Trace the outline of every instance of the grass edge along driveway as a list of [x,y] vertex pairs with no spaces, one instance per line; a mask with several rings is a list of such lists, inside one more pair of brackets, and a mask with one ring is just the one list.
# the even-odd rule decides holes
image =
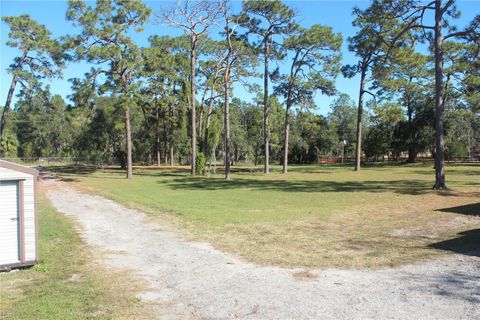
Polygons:
[[149,213],[153,219],[162,224],[168,224],[189,239],[208,241],[218,248],[263,265],[317,268],[380,268],[418,262],[441,256],[449,252],[464,252],[470,246],[480,245],[480,203],[480,166],[451,166],[447,168],[450,191],[431,191],[433,172],[430,164],[368,166],[356,174],[347,166],[327,165],[292,166],[291,172],[286,176],[278,173],[278,168],[268,176],[255,172],[255,168],[239,167],[230,182],[223,181],[221,173],[203,177],[191,177],[182,168],[154,167],[136,167],[134,180],[126,181],[123,171],[113,168],[99,170],[89,167],[52,167],[66,180],[92,193],[101,195],[123,204]]
[[150,318],[150,310],[141,305],[135,294],[141,289],[141,285],[138,281],[131,279],[126,271],[117,271],[105,268],[99,263],[94,261],[95,255],[100,261],[101,255],[85,245],[79,234],[74,229],[73,221],[56,211],[50,204],[44,195],[40,193],[39,202],[39,220],[40,264],[31,268],[8,273],[0,273],[0,319],[139,319]]

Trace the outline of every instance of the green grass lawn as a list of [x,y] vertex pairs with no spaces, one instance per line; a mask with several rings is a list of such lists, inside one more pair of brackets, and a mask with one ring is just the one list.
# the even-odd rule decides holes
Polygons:
[[[65,179],[93,193],[97,193],[132,207],[144,210],[160,221],[183,231],[188,238],[210,241],[218,247],[237,254],[257,263],[293,266],[320,267],[382,267],[423,260],[449,251],[438,247],[444,241],[460,237],[458,233],[479,228],[480,166],[448,166],[447,171],[447,182],[450,189],[446,191],[432,191],[434,172],[431,165],[378,165],[365,167],[361,172],[353,172],[349,166],[326,165],[292,166],[289,175],[282,175],[278,167],[269,175],[262,174],[259,167],[238,167],[231,181],[224,181],[221,174],[198,177],[190,177],[186,168],[148,167],[135,169],[133,180],[127,182],[122,171],[113,169],[96,170],[88,167],[54,167]],[[472,237],[478,243],[477,231]],[[457,208],[467,208],[459,213]]]
[[41,264],[29,269],[0,274],[0,319],[129,319],[142,318],[148,315],[148,311],[142,308],[134,293],[141,287],[130,279],[125,281],[128,276],[123,272],[114,272],[96,264],[92,263],[93,253],[85,246],[77,233],[73,230],[71,221],[54,210],[44,197],[40,197],[39,215],[40,245]]

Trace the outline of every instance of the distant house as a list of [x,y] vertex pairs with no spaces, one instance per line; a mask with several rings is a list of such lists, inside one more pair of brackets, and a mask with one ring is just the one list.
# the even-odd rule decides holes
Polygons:
[[36,189],[38,174],[37,170],[24,166],[1,160],[0,161],[0,270],[8,270],[12,268],[30,266],[35,264],[38,260],[38,215],[36,203]]

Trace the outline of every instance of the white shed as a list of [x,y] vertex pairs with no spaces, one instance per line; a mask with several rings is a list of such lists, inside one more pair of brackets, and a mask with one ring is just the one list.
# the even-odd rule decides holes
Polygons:
[[0,270],[6,270],[17,267],[33,266],[38,260],[38,215],[36,201],[36,190],[38,175],[38,171],[32,168],[0,160]]

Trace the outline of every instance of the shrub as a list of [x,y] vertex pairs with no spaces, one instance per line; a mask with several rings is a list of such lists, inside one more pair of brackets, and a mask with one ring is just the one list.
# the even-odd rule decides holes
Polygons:
[[5,130],[4,133],[3,137],[0,141],[0,156],[2,156],[8,158],[16,158],[18,155],[18,149],[19,143],[16,135],[12,132],[8,130]]
[[445,151],[445,157],[447,160],[451,160],[457,158],[467,157],[468,155],[468,151],[464,144],[458,141],[454,141],[448,146],[447,147]]
[[204,154],[202,153],[204,152],[199,152],[197,155],[196,159],[196,163],[195,172],[197,175],[204,175],[205,173],[205,169],[206,159]]

